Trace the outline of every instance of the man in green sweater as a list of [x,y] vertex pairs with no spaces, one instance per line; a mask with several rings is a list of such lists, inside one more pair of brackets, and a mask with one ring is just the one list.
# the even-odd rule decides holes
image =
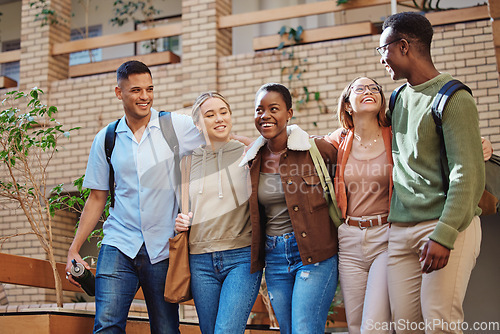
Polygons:
[[380,61],[393,80],[406,79],[407,85],[400,94],[396,102],[393,113],[388,115],[392,123],[393,138],[392,147],[394,162],[394,187],[389,218],[391,224],[388,251],[388,279],[391,308],[394,321],[391,325],[399,333],[461,333],[461,324],[464,318],[462,305],[470,275],[479,252],[481,239],[478,202],[484,189],[484,167],[477,111],[474,99],[464,90],[457,91],[450,99],[443,116],[443,128],[449,172],[449,190],[445,195],[440,167],[440,144],[431,111],[432,102],[441,87],[452,79],[451,75],[439,72],[433,64],[430,52],[433,30],[428,20],[420,14],[407,12],[393,15],[385,20],[378,50],[381,55]]

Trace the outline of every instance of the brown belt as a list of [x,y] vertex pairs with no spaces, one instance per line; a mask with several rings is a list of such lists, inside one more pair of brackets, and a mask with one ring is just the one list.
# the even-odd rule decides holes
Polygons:
[[369,216],[357,217],[347,216],[345,223],[351,226],[356,226],[360,228],[360,229],[364,229],[370,227],[382,225],[388,223],[387,219],[388,215],[376,215],[374,216]]

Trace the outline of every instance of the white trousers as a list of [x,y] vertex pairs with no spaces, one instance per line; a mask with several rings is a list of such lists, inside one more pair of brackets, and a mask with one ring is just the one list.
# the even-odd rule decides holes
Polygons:
[[339,248],[339,273],[340,283],[343,295],[349,334],[368,333],[375,333],[379,334],[390,333],[390,330],[383,330],[380,326],[389,324],[391,318],[387,282],[387,252],[389,229],[389,224],[362,229],[356,226],[351,226],[343,224],[338,228]]
[[397,223],[391,225],[389,235],[388,258],[388,278],[390,302],[396,333],[462,333],[460,324],[465,319],[462,306],[470,276],[480,250],[481,236],[480,218],[476,216],[465,230],[459,233],[446,266],[429,274],[422,274],[419,259],[424,246],[437,224],[437,220],[409,224]]

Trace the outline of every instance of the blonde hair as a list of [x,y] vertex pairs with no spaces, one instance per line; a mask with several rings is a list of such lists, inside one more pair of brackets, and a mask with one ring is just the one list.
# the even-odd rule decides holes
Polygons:
[[338,119],[340,124],[343,128],[352,130],[354,127],[352,115],[347,112],[347,104],[350,103],[349,98],[353,84],[359,79],[366,78],[372,81],[380,87],[381,105],[379,112],[377,116],[379,126],[384,127],[390,126],[390,123],[386,115],[386,99],[381,86],[373,79],[368,77],[357,77],[348,84],[344,89],[339,99],[337,111]]
[[192,118],[195,124],[199,124],[201,105],[205,102],[210,98],[217,98],[223,101],[226,105],[231,115],[232,111],[228,102],[224,96],[219,93],[215,91],[207,91],[209,92],[202,93],[196,100],[192,108]]

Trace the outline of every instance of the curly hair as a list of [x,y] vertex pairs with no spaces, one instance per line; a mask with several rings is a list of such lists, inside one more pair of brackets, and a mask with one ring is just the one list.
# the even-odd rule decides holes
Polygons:
[[411,43],[415,43],[421,52],[425,52],[430,54],[430,51],[433,34],[433,29],[431,24],[426,17],[416,12],[402,12],[390,16],[383,22],[382,31],[390,27],[393,31],[394,37],[407,39]]
[[291,94],[288,88],[285,86],[281,84],[277,83],[266,83],[259,88],[256,94],[256,98],[258,97],[260,93],[264,91],[267,92],[274,92],[279,93],[282,97],[285,103],[287,110],[292,109],[292,99]]

